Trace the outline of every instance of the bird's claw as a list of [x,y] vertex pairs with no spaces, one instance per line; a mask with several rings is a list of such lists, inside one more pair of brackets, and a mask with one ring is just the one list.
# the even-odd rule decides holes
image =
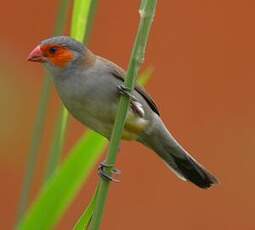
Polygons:
[[106,168],[111,169],[111,174],[119,175],[121,173],[119,169],[113,168],[113,165],[109,164],[104,163],[106,162],[102,162],[99,164],[98,171],[98,175],[105,180],[117,183],[121,182],[120,181],[114,178],[105,171]]
[[124,95],[128,97],[132,100],[137,101],[136,97],[134,96],[130,93],[130,89],[129,89],[125,86],[122,84],[123,85],[118,85],[117,87],[120,93],[120,94]]

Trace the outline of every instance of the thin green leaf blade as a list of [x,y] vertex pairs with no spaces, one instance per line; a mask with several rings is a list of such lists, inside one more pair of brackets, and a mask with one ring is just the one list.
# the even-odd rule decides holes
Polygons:
[[78,0],[74,1],[74,4],[72,16],[71,35],[74,38],[79,41],[83,41],[86,33],[86,29],[89,27],[87,25],[88,21],[88,17],[85,17],[85,15],[89,15],[90,8],[92,0],[85,0],[87,1],[81,0]]
[[98,190],[98,186],[94,195],[88,205],[83,213],[75,225],[73,229],[74,230],[81,230],[88,229],[89,225],[91,221],[92,215],[93,217],[93,213],[95,206],[96,202],[96,198]]
[[89,130],[74,147],[65,161],[56,171],[50,179],[48,180],[39,196],[21,223],[18,229],[26,230],[31,229],[38,229],[38,225],[43,230],[51,229],[58,221],[70,204],[81,187],[82,183],[86,180],[90,172],[93,168],[98,159],[105,148],[107,140],[100,135]]

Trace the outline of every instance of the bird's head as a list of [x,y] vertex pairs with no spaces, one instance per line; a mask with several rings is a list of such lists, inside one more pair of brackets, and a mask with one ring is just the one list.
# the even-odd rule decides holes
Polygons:
[[35,47],[29,55],[27,59],[29,61],[42,63],[46,64],[46,66],[51,72],[60,71],[64,71],[85,63],[85,60],[88,52],[86,48],[79,42],[67,36],[56,36],[58,37],[53,37],[42,41],[39,45]]

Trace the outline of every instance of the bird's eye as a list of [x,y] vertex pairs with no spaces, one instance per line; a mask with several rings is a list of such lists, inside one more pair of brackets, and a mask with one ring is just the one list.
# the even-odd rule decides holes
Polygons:
[[53,47],[49,48],[49,53],[51,54],[55,54],[57,51],[58,50],[57,47]]

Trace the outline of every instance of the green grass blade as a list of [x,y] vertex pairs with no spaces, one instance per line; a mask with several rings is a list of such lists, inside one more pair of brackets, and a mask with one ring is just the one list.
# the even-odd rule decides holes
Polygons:
[[68,0],[59,0],[61,4],[59,4],[59,9],[57,17],[56,22],[55,28],[53,34],[57,36],[57,35],[61,35],[64,31],[65,24],[67,16],[68,10],[69,12],[70,1]]
[[79,41],[83,41],[85,36],[86,36],[86,31],[88,27],[89,23],[88,19],[92,0],[75,0],[74,3],[72,17],[71,32],[71,36],[77,40]]
[[18,229],[26,230],[31,229],[38,229],[38,225],[43,230],[47,230],[53,228],[70,204],[81,187],[82,183],[86,180],[98,159],[105,148],[107,141],[100,135],[89,130],[74,147],[64,162],[54,173],[49,179],[43,188],[37,199],[33,204],[29,211],[25,216]]
[[144,86],[148,83],[151,78],[153,73],[153,68],[151,67],[146,68],[141,74],[139,74],[138,80],[137,78],[137,83],[142,86]]
[[[57,121],[56,126],[54,131],[53,140],[50,151],[49,155],[50,157],[46,169],[45,182],[50,177],[55,170],[58,164],[60,158],[64,143],[65,136],[64,136],[67,125],[64,125],[63,123],[63,119],[66,120],[67,120],[67,114],[65,111],[67,110],[63,107],[65,106],[61,106],[60,114],[59,115],[59,119],[57,119]],[[63,114],[64,112],[64,116]]]
[[85,31],[85,35],[83,41],[87,44],[89,40],[92,29],[92,26],[95,18],[97,6],[98,4],[98,0],[92,0],[90,4],[90,8],[88,18],[88,22],[87,27]]
[[93,217],[93,213],[95,206],[96,202],[96,198],[98,189],[98,186],[94,195],[88,205],[83,213],[76,224],[75,225],[73,229],[74,230],[87,230],[91,221],[92,215]]
[[36,117],[33,133],[31,146],[28,155],[28,161],[25,175],[24,180],[22,187],[21,195],[18,210],[17,224],[20,221],[23,216],[28,204],[29,196],[31,188],[33,177],[35,169],[38,156],[39,149],[42,138],[43,132],[43,128],[44,126],[49,99],[51,86],[50,80],[46,77],[45,76],[43,83],[42,91],[39,103],[38,111]]
[[[38,156],[40,144],[42,139],[43,133],[43,129],[45,122],[47,109],[49,101],[51,88],[51,84],[50,77],[48,75],[44,76],[42,91],[36,116],[34,128],[33,130],[31,146],[28,153],[28,162],[26,170],[19,203],[18,208],[17,223],[20,221],[27,207],[34,173]],[[66,18],[69,4],[69,0],[60,0],[60,6],[57,18],[56,23],[54,34],[57,35],[64,31],[65,19]]]

